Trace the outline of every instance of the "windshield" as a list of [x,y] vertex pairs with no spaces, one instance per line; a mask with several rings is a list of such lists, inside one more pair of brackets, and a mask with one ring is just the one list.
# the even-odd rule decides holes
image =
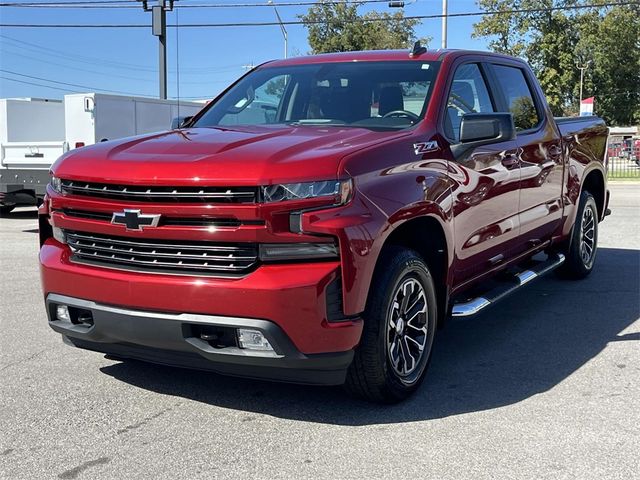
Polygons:
[[440,62],[398,61],[382,62],[360,62],[313,64],[291,66],[258,68],[243,78],[205,111],[195,123],[195,127],[290,124],[297,125],[334,125],[384,129],[396,129],[407,128],[418,122],[424,114]]

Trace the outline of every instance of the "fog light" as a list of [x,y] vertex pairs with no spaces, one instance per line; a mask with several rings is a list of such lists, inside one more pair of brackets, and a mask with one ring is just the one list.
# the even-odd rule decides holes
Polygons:
[[259,330],[247,329],[237,329],[239,347],[250,350],[269,351],[273,351],[273,349],[269,342]]
[[59,320],[67,322],[71,322],[71,320],[69,310],[67,306],[65,305],[57,305],[56,310],[56,318]]

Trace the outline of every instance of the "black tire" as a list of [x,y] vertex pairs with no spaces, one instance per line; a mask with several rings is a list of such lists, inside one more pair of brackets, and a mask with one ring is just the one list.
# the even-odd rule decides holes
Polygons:
[[[349,393],[367,400],[380,403],[396,403],[410,396],[420,385],[424,378],[431,356],[436,325],[437,313],[436,293],[433,279],[425,262],[414,250],[397,247],[388,247],[382,253],[372,283],[364,316],[364,324],[362,337],[347,375],[345,387]],[[414,300],[414,310],[405,307]],[[402,319],[403,314],[412,314],[409,320]],[[413,362],[409,365],[406,351]],[[419,344],[424,342],[423,348],[419,350]],[[397,357],[393,364],[391,357]],[[411,336],[416,338],[406,339]]]
[[598,232],[598,213],[596,203],[592,195],[587,191],[583,191],[581,194],[575,221],[571,233],[570,242],[569,246],[564,252],[566,259],[559,272],[563,277],[571,279],[581,279],[590,274],[593,269],[595,262],[597,250]]
[[15,206],[0,205],[0,216],[5,216],[12,212],[14,210]]

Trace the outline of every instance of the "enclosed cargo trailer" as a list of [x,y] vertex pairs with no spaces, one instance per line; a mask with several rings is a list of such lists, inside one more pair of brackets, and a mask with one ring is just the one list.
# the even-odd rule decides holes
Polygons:
[[204,106],[199,103],[115,95],[96,93],[66,95],[64,103],[65,115],[65,137],[71,149],[114,139],[166,130],[170,128],[172,119],[181,116],[192,116]]
[[66,95],[63,101],[59,100],[28,98],[0,99],[0,213],[9,213],[15,206],[36,204],[43,197],[49,178],[49,170],[54,161],[66,151],[104,141],[168,130],[173,119],[179,116],[192,116],[203,107],[202,103],[93,93]]

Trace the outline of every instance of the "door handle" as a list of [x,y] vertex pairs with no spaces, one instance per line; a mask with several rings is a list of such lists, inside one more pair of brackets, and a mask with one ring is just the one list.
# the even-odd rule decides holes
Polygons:
[[513,169],[519,166],[520,161],[518,157],[514,155],[507,155],[507,156],[503,158],[501,162],[504,167],[508,169]]

